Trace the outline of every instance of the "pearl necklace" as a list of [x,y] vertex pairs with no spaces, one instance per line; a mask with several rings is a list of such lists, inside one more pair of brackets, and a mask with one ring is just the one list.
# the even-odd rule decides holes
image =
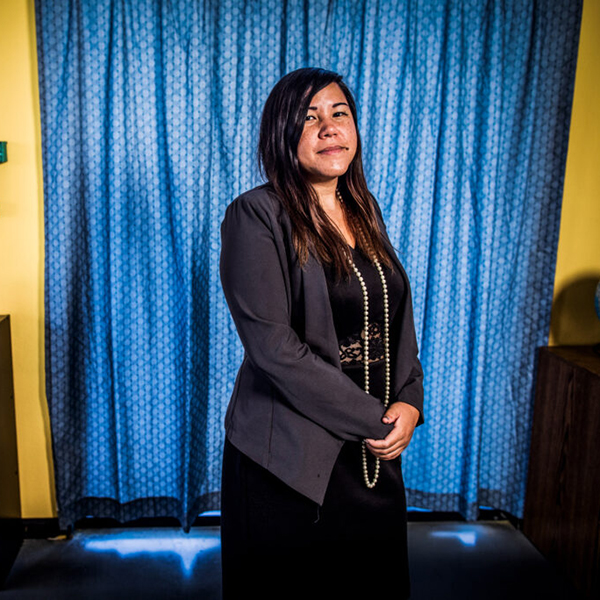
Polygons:
[[[384,325],[384,350],[385,372],[385,387],[383,403],[386,408],[389,403],[391,374],[390,367],[389,336],[389,305],[388,290],[382,266],[377,258],[371,258],[381,281],[383,293]],[[369,361],[369,303],[368,290],[362,274],[353,262],[351,255],[348,255],[349,263],[359,282],[362,291],[364,312],[364,333],[363,350],[364,372],[364,391],[370,394]],[[380,468],[380,458],[375,458],[375,468],[372,481],[370,478],[368,470],[366,441],[362,441],[362,466],[364,482],[369,489],[374,488],[378,480]],[[336,189],[336,195],[342,206],[344,205],[341,193]]]

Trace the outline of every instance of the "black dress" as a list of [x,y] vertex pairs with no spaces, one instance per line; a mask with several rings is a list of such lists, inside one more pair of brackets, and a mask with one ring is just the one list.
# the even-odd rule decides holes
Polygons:
[[[385,594],[400,600],[409,596],[409,587],[406,532],[406,503],[400,460],[381,461],[379,479],[374,489],[367,489],[363,479],[361,443],[346,441],[335,464],[322,507],[304,497],[247,457],[226,441],[224,455],[222,499],[222,543],[224,598],[229,600],[256,593],[262,598],[298,598],[357,597]],[[337,282],[330,268],[324,267],[340,350],[341,369],[364,390],[364,363],[362,359],[362,331],[364,327],[363,292],[355,275]],[[358,251],[352,249],[353,261],[361,273],[368,289],[370,313],[369,318],[370,393],[383,400],[385,384],[385,364],[383,358],[383,296],[381,280],[374,265]],[[394,319],[404,291],[401,274],[384,267],[389,296],[390,320]],[[369,473],[373,473],[374,459],[369,453]]]
[[[409,594],[409,583],[406,541],[406,500],[401,468],[401,458],[390,461],[381,461],[378,482],[373,489],[368,489],[363,479],[361,443],[346,441],[335,465],[322,509],[323,516],[338,522],[338,528],[346,527],[346,555],[353,554],[345,563],[352,565],[360,575],[356,577],[356,585],[368,585],[369,592],[393,594],[393,598],[407,598]],[[329,295],[339,344],[342,371],[364,390],[365,372],[363,356],[364,296],[358,280],[354,275],[348,280],[336,281],[330,269],[326,268]],[[358,250],[351,249],[353,261],[365,281],[369,302],[369,392],[383,401],[385,390],[383,292],[380,277],[374,265]],[[404,290],[403,280],[399,273],[383,267],[388,290],[390,322],[395,318]],[[367,452],[369,479],[373,477],[375,458]]]

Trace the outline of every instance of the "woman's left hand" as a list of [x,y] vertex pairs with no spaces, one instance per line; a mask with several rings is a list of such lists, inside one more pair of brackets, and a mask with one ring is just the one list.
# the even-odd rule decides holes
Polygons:
[[373,455],[383,460],[392,460],[398,457],[408,445],[411,439],[420,415],[419,411],[413,406],[403,402],[396,402],[389,406],[382,419],[384,423],[394,424],[392,431],[383,439],[379,440],[369,439],[365,440],[368,448]]

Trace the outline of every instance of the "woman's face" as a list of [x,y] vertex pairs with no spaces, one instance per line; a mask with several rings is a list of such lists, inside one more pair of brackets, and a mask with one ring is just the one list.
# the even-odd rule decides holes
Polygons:
[[309,183],[323,183],[333,180],[345,173],[355,155],[357,147],[357,134],[354,120],[345,96],[337,83],[331,83],[313,96],[307,114],[302,134],[297,149],[297,157],[301,167]]

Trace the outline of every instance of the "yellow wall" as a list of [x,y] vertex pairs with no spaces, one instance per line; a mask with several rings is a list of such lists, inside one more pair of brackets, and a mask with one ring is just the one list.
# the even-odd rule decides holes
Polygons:
[[44,387],[43,292],[43,204],[40,126],[33,0],[0,0],[0,141],[8,141],[8,162],[0,165],[0,314],[10,314],[11,321],[22,518],[41,518],[55,515],[54,491],[51,458],[49,421]]
[[595,287],[600,279],[600,35],[600,0],[584,0],[584,5],[567,164],[555,280],[555,289],[551,322],[550,345],[586,345],[600,343],[600,321],[596,316],[593,303]]
[[[48,414],[44,388],[43,293],[43,208],[39,110],[33,0],[0,0],[0,38],[2,45],[0,64],[0,140],[8,142],[9,162],[0,166],[0,314],[11,314],[22,505],[22,516],[27,519],[56,516]],[[593,312],[593,288],[600,277],[600,170],[598,164],[600,153],[600,79],[598,69],[600,58],[600,0],[585,0],[570,138],[557,267],[551,338],[551,344],[587,344],[600,342],[600,325]]]

